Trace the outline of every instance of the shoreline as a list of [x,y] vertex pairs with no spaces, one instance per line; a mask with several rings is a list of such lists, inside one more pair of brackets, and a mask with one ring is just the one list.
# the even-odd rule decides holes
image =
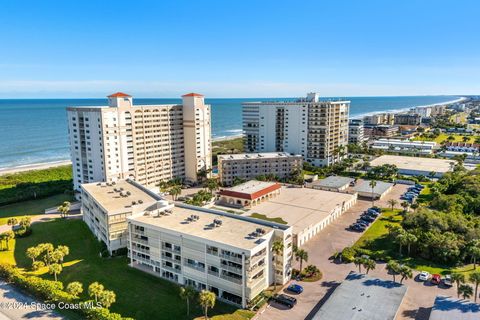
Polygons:
[[24,165],[22,165],[14,167],[10,167],[0,168],[0,175],[12,174],[22,172],[29,171],[46,169],[53,168],[61,166],[70,165],[72,161],[68,160],[60,160],[62,161],[58,161],[39,163]]

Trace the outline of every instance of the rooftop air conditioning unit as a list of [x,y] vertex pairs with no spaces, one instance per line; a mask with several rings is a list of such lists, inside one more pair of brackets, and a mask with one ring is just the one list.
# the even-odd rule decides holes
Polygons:
[[140,204],[143,204],[143,200],[138,200],[139,205]]

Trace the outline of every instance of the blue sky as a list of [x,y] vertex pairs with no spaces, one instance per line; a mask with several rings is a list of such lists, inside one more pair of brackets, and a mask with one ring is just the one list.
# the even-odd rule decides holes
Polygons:
[[0,0],[0,98],[31,97],[102,97],[113,91],[125,91],[139,97],[176,97],[185,92],[198,91],[210,97],[273,97],[300,96],[312,89],[326,96],[422,95],[435,94],[480,94],[480,24],[478,20],[480,1],[408,0],[387,1],[383,0],[305,1],[260,0],[218,1],[98,1]]

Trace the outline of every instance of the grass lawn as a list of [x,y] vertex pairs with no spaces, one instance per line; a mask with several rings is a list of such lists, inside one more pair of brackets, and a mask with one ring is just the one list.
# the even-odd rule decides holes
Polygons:
[[[433,141],[439,144],[447,139],[450,135],[445,133],[441,133],[439,136],[434,139],[427,138],[425,137],[421,137],[417,136],[412,140],[421,141]],[[453,134],[452,133],[451,135],[456,139],[451,142],[463,142],[463,135]],[[476,137],[477,136],[466,136],[470,139],[467,142],[473,143],[475,141]]]
[[[66,258],[63,271],[59,276],[59,280],[66,284],[73,281],[79,281],[83,284],[85,291],[89,284],[95,281],[102,283],[106,288],[114,291],[117,296],[117,302],[111,306],[111,311],[140,320],[145,319],[186,319],[186,303],[178,297],[178,286],[172,283],[129,267],[126,257],[104,258],[99,258],[100,245],[91,234],[87,226],[80,220],[59,220],[32,225],[33,233],[30,237],[12,240],[10,247],[11,251],[0,251],[0,262],[14,262],[28,274],[35,274],[48,279],[53,279],[53,276],[49,275],[46,268],[33,273],[28,270],[32,262],[24,255],[27,248],[43,242],[49,242],[55,245],[64,244],[70,248],[70,255]],[[210,316],[223,315],[220,319],[230,319],[241,320],[250,319],[254,314],[238,310],[234,307],[217,301],[215,309],[209,311]],[[194,301],[191,313],[192,317],[202,315],[201,310]],[[83,299],[87,298],[84,292]]]
[[[388,239],[387,240],[388,231],[386,227],[387,224],[399,225],[403,218],[401,214],[401,210],[395,209],[396,210],[384,209],[381,216],[366,230],[362,236],[354,245],[354,247],[368,249],[374,251],[383,251],[400,263],[405,264],[418,271],[427,271],[433,274],[449,274],[453,272],[458,272],[465,273],[467,277],[473,270],[473,264],[467,265],[457,268],[453,268],[435,263],[419,258],[405,257],[407,256],[399,257],[399,246]],[[477,266],[476,270],[480,270],[480,266]]]
[[250,217],[258,219],[264,220],[281,224],[287,224],[287,222],[283,220],[283,219],[279,217],[273,218],[268,217],[265,215],[257,213],[254,213],[250,215]]
[[242,153],[243,151],[243,138],[235,138],[235,139],[216,141],[212,142],[212,159],[214,164],[218,163],[217,162],[217,155],[221,154]]
[[422,183],[425,187],[420,193],[417,199],[417,202],[422,203],[426,203],[428,204],[432,199],[433,195],[432,195],[430,187],[433,183],[429,182],[425,183]]
[[60,205],[63,201],[72,201],[72,195],[60,194],[59,195],[51,196],[46,198],[34,200],[25,201],[3,206],[0,206],[0,225],[8,224],[7,223],[8,218],[13,217],[31,215],[36,215],[43,214],[45,209],[53,207]]

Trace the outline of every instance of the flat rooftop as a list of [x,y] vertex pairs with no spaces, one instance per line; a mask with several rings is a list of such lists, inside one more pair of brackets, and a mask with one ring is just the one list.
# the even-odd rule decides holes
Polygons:
[[[370,185],[370,180],[358,180],[357,184],[352,188],[354,191],[359,192],[368,193],[372,193],[372,189]],[[376,181],[376,185],[373,189],[373,193],[378,195],[382,195],[384,193],[390,188],[394,185],[394,184],[381,181]]]
[[347,177],[337,176],[331,176],[324,178],[325,179],[318,180],[312,183],[313,185],[318,186],[332,188],[340,188],[346,186],[344,185],[348,185],[355,180],[355,179]]
[[[250,219],[243,217],[236,217],[226,213],[224,214],[219,211],[217,215],[214,210],[202,209],[189,206],[175,206],[168,215],[158,215],[156,214],[140,216],[127,219],[137,222],[164,229],[186,234],[190,236],[197,237],[243,249],[248,250],[252,249],[264,241],[261,237],[254,237],[250,236],[259,228],[264,229],[266,234],[274,230],[273,224],[269,223],[254,223],[255,219]],[[214,219],[222,220],[221,226],[213,226]],[[192,215],[196,215],[200,218],[196,221],[188,221]],[[283,226],[282,229],[288,229]]]
[[429,320],[476,320],[480,319],[480,304],[479,304],[466,300],[443,296],[437,296],[435,300],[433,308],[432,308]]
[[284,152],[270,152],[266,153],[248,153],[234,154],[230,154],[218,155],[218,159],[227,160],[233,160],[260,159],[277,159],[281,158],[298,157],[302,157],[301,155],[297,155]]
[[380,166],[386,164],[390,164],[395,165],[398,169],[402,170],[409,170],[422,171],[429,172],[434,171],[438,173],[445,173],[451,171],[451,164],[452,160],[436,159],[432,158],[412,157],[405,156],[383,155],[371,161],[370,163],[372,167]]
[[163,199],[161,197],[150,191],[146,188],[135,182],[128,180],[120,180],[114,183],[104,183],[106,182],[96,183],[82,184],[82,188],[102,206],[106,210],[108,214],[112,214],[120,212],[125,212],[131,210],[133,206],[135,206],[135,210],[142,211]]
[[282,218],[288,225],[293,227],[293,232],[297,234],[310,226],[317,224],[328,216],[338,206],[342,206],[342,203],[352,200],[355,196],[350,194],[326,191],[307,188],[294,188],[282,187],[279,195],[273,198],[259,204],[250,209],[245,215],[250,215],[254,213],[259,213],[271,218]]
[[365,275],[352,272],[346,278],[336,289],[315,315],[312,320],[391,320],[395,319],[398,309],[405,295],[407,290],[406,286],[392,281],[375,278]]

